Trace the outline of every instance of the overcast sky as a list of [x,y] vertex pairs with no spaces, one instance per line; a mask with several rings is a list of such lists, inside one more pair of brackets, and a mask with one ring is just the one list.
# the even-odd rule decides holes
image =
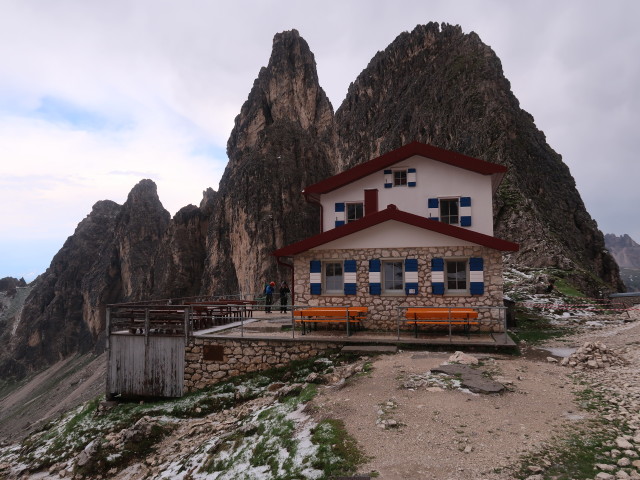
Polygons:
[[295,28],[308,43],[316,59],[320,82],[337,110],[349,86],[377,51],[385,49],[400,33],[431,21],[459,24],[465,33],[473,31],[498,54],[513,92],[569,166],[589,212],[604,233],[629,234],[640,243],[640,168],[635,156],[640,150],[640,0],[430,1],[314,1],[114,0],[0,0],[0,276],[24,277],[28,282],[46,269],[55,254],[98,200],[109,199],[122,204],[132,187],[144,177],[155,180],[162,203],[172,215],[188,203],[198,205],[207,186],[216,189],[226,163],[226,143],[235,119],[261,67],[268,64],[274,34]]

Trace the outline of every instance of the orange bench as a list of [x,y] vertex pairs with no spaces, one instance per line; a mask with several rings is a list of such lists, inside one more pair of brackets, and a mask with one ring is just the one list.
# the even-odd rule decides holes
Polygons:
[[293,314],[296,323],[301,324],[303,329],[303,335],[306,334],[306,324],[329,324],[331,323],[346,324],[347,334],[349,337],[351,333],[350,325],[354,325],[356,329],[361,325],[361,321],[365,319],[368,312],[368,307],[312,307],[301,310],[295,310]]
[[408,308],[405,312],[405,316],[407,323],[413,323],[415,335],[417,338],[417,329],[418,325],[437,325],[458,326],[463,326],[466,334],[468,335],[470,325],[479,325],[478,317],[478,313],[475,309],[467,308],[454,307],[452,308]]

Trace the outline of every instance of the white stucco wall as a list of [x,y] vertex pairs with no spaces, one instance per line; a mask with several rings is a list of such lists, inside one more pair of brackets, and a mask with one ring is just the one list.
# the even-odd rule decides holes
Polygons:
[[465,246],[473,246],[474,244],[445,235],[395,221],[388,221],[364,230],[314,248],[318,250],[369,248],[388,248],[413,247],[442,247]]
[[420,156],[413,156],[390,167],[387,169],[408,168],[416,168],[417,187],[404,186],[400,187],[384,188],[385,176],[382,170],[322,196],[321,201],[323,208],[323,232],[335,228],[335,202],[364,202],[364,189],[378,189],[378,209],[383,210],[390,204],[394,204],[401,210],[428,218],[427,202],[429,198],[448,197],[471,197],[471,207],[472,225],[469,229],[493,236],[492,189],[490,175],[483,175]]

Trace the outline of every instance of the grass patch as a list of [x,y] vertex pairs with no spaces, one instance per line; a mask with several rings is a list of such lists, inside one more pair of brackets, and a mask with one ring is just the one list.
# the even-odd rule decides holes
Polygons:
[[312,442],[318,446],[318,451],[313,463],[313,467],[324,472],[327,478],[340,475],[344,476],[356,473],[358,466],[367,461],[367,457],[360,451],[355,440],[348,434],[342,421],[332,419],[328,419],[321,422],[312,432]]
[[517,328],[512,330],[511,333],[516,342],[525,342],[531,344],[537,344],[553,338],[558,338],[573,333],[573,329],[552,324],[548,318],[544,316],[527,309],[521,308],[516,308],[516,314]]

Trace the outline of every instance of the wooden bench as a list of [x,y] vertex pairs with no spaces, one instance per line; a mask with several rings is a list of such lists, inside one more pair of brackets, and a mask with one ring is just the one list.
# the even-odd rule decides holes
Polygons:
[[417,339],[417,331],[418,325],[443,325],[451,327],[454,326],[462,326],[466,334],[469,335],[469,327],[472,325],[479,325],[478,316],[478,312],[470,308],[451,307],[453,308],[408,308],[405,312],[405,318],[408,324],[413,323],[415,336]]
[[365,319],[368,312],[368,307],[312,307],[301,310],[295,310],[293,314],[296,323],[302,324],[303,334],[306,334],[306,324],[312,324],[317,327],[318,324],[346,324],[347,336],[351,335],[351,326],[353,325],[356,329],[361,326],[361,321]]

